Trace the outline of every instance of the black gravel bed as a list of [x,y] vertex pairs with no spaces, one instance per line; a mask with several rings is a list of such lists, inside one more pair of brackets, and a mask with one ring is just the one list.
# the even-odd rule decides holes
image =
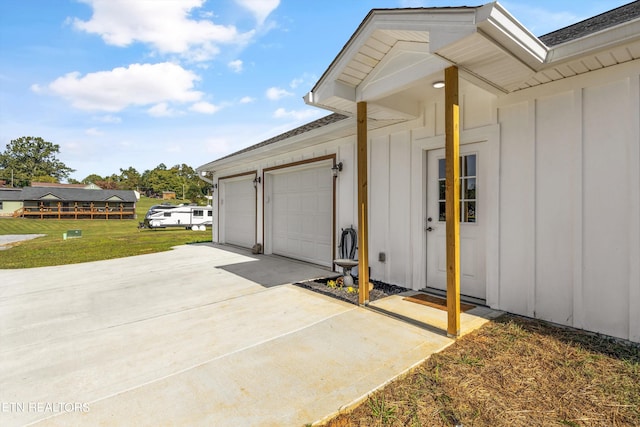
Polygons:
[[[335,276],[311,281],[294,283],[294,285],[346,302],[356,305],[358,305],[358,293],[348,293],[346,287],[338,288],[331,288],[326,284],[330,280],[335,280],[342,276]],[[369,293],[369,302],[411,290],[403,287],[375,280],[369,280],[373,284],[373,288]],[[356,282],[355,287],[357,284],[357,279],[354,278]]]

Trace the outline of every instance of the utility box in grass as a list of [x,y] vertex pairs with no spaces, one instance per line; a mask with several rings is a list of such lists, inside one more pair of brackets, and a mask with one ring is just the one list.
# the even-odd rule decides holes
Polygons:
[[82,236],[82,231],[80,230],[68,230],[66,233],[66,237],[69,238],[81,238]]

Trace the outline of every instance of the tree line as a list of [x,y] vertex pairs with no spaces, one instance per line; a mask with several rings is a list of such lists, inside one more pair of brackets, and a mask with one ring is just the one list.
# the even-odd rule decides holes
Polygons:
[[58,183],[64,180],[71,184],[94,184],[104,189],[135,190],[149,197],[160,197],[164,191],[174,191],[177,198],[187,199],[193,202],[203,202],[209,190],[209,185],[200,179],[193,168],[185,164],[176,165],[169,168],[163,163],[150,170],[146,170],[141,173],[131,166],[125,169],[120,168],[119,172],[106,176],[92,174],[79,181],[68,177],[76,170],[67,166],[57,158],[60,149],[59,145],[46,141],[40,137],[25,136],[12,140],[6,146],[6,150],[0,153],[0,182],[16,187],[23,187],[28,186],[33,182],[45,182]]

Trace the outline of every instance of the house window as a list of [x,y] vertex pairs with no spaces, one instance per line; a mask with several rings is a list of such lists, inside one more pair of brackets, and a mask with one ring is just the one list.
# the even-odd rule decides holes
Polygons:
[[212,212],[210,209],[208,212],[208,216],[211,217],[212,217]]
[[[477,195],[476,189],[477,175],[477,154],[474,154],[460,156],[460,221],[463,223],[475,223],[477,219],[476,217]],[[446,172],[445,173],[446,166],[445,159],[439,159],[438,162],[439,173],[438,177],[439,199],[439,221],[446,222],[446,186],[445,182]]]
[[202,210],[193,210],[193,215],[199,217],[205,216],[204,215],[204,211]]

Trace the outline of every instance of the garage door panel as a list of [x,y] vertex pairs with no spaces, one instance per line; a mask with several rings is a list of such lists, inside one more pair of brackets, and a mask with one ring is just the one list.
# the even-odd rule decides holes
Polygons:
[[330,266],[332,254],[331,246],[332,242],[333,184],[330,168],[326,165],[322,167],[282,173],[273,176],[273,253],[320,264]]
[[252,177],[247,179],[225,182],[225,194],[221,208],[224,209],[225,222],[224,224],[225,238],[225,242],[231,244],[246,247],[252,247],[255,241],[256,208],[255,189],[253,186]]

